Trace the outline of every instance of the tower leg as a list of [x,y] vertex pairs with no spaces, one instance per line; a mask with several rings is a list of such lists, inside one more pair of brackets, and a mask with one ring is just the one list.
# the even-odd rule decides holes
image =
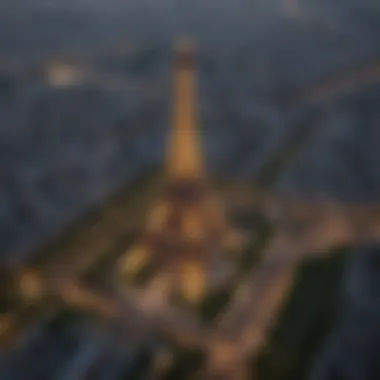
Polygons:
[[179,279],[180,287],[180,291],[181,295],[185,298],[185,300],[193,304],[200,302],[204,296],[205,292],[206,279],[205,278],[205,270],[202,263],[194,261],[185,261],[180,264]]

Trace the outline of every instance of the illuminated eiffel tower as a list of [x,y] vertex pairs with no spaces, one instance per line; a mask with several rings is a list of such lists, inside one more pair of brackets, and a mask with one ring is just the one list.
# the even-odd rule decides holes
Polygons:
[[172,286],[176,284],[182,297],[188,301],[197,302],[204,296],[209,273],[216,257],[227,243],[225,236],[229,236],[222,206],[209,183],[205,170],[197,125],[195,63],[194,50],[190,41],[183,40],[177,46],[174,59],[174,107],[172,117],[172,127],[167,152],[164,184],[158,199],[149,212],[144,232],[140,240],[127,254],[123,266],[124,273],[134,273],[149,261],[153,261],[161,271],[166,273]]

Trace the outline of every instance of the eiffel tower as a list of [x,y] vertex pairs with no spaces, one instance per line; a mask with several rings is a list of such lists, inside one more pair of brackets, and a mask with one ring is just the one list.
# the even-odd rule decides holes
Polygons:
[[197,126],[196,88],[194,48],[191,41],[181,40],[176,47],[174,61],[174,107],[172,117],[172,127],[168,142],[165,173],[165,180],[157,200],[148,214],[145,229],[139,241],[126,255],[121,270],[126,274],[134,273],[149,261],[153,261],[157,265],[161,272],[165,272],[172,285],[177,284],[182,297],[191,302],[197,302],[204,296],[206,285],[216,257],[228,243],[225,237],[229,235],[222,206],[207,178]]

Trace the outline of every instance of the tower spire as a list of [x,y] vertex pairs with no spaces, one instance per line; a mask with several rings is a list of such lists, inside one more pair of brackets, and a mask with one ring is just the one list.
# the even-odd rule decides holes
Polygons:
[[196,106],[196,90],[195,55],[194,46],[190,39],[181,39],[175,48],[174,65],[174,69],[173,100],[174,104],[172,118],[172,128],[167,159],[167,174],[170,179],[194,179],[203,176],[203,169],[201,149],[196,126],[198,121]]

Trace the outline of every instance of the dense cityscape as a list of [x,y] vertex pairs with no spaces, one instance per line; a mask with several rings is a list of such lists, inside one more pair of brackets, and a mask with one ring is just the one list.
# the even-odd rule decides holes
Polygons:
[[[322,201],[372,204],[378,202],[377,148],[380,93],[380,55],[378,44],[380,8],[375,1],[284,1],[238,1],[184,2],[181,6],[169,0],[124,2],[118,1],[34,1],[1,1],[0,8],[0,144],[2,187],[0,195],[0,236],[1,258],[4,268],[18,267],[93,209],[107,201],[116,192],[154,170],[162,163],[169,122],[172,43],[178,33],[191,34],[197,42],[199,62],[199,90],[202,140],[208,171],[216,179],[260,184],[274,197],[290,196],[309,203]],[[338,308],[330,322],[332,327],[312,358],[306,379],[377,379],[376,356],[379,342],[377,280],[378,248],[369,241],[363,246],[350,246],[339,270],[331,276]],[[17,349],[5,352],[0,359],[0,377],[7,379],[71,379],[75,370],[100,352],[104,364],[85,376],[90,379],[121,378],[134,349],[123,342],[115,343],[115,336],[84,325],[82,319],[70,315],[72,323],[61,317],[51,320],[48,329],[39,324]],[[69,358],[73,346],[81,353],[77,368]],[[51,369],[37,362],[49,363],[48,354],[57,361]],[[279,353],[271,359],[274,363],[288,360]],[[304,291],[304,300],[312,297],[313,283],[310,292]],[[291,337],[284,344],[292,345],[299,338]],[[111,345],[113,351],[103,355]]]

